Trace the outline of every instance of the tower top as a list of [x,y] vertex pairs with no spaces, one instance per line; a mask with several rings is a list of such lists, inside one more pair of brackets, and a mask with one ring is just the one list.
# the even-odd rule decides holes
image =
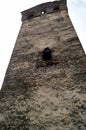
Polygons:
[[66,0],[59,0],[57,1],[49,2],[41,4],[26,10],[22,12],[21,11],[22,17],[22,21],[36,17],[40,16],[44,14],[47,14],[52,13],[56,11],[68,10],[67,9],[67,7]]

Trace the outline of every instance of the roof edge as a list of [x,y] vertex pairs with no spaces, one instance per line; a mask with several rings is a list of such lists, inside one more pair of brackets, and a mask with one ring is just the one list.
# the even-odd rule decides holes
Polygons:
[[61,11],[62,10],[67,10],[67,7],[66,0],[57,0],[59,1],[48,2],[40,4],[31,8],[21,12],[22,16],[22,21],[27,20],[28,18],[28,20],[35,17],[40,16],[46,13],[48,13],[46,14],[52,13],[57,10]]

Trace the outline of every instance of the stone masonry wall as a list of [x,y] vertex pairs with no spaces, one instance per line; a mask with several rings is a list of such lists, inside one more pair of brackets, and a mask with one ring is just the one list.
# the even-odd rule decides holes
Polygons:
[[[29,19],[24,20],[13,52],[11,60],[9,64],[3,85],[2,89],[0,93],[0,130],[86,130],[86,57],[79,40],[71,22],[66,9],[62,10],[59,10],[49,14],[45,13],[43,15],[39,16]],[[52,51],[52,60],[47,62],[42,60],[42,51],[48,46]]]

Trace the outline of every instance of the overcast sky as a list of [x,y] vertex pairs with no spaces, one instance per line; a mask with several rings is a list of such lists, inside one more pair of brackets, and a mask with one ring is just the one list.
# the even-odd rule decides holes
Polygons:
[[[20,12],[36,5],[42,3],[49,1],[49,0],[17,0],[1,0],[0,3],[0,89],[4,78],[7,67],[12,53],[14,45],[16,41],[17,35],[18,35],[21,24],[21,16]],[[83,47],[85,52],[86,52],[86,42],[85,44],[86,38],[86,6],[86,0],[67,0],[67,3],[70,17],[78,35]]]

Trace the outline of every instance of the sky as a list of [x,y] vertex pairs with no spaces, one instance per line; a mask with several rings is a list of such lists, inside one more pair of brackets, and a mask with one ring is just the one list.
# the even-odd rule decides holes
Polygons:
[[[20,28],[22,23],[21,20],[21,12],[34,6],[45,2],[49,2],[50,0],[18,0],[0,0],[0,88],[1,88],[4,78],[9,62],[15,44],[19,31]],[[81,42],[81,43],[86,55],[86,42],[85,44],[86,38],[86,5],[86,0],[67,0],[67,3],[69,15],[76,31],[79,38]],[[54,0],[51,0],[52,1]]]

